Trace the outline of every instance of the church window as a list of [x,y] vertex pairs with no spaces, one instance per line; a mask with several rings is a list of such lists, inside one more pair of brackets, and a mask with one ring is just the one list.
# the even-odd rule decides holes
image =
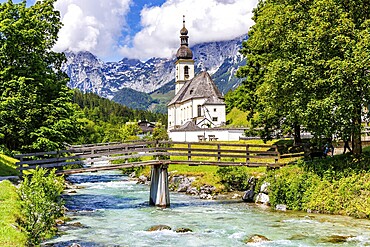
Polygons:
[[212,121],[217,122],[218,120],[218,118],[217,117],[213,117],[212,120]]
[[190,67],[186,66],[184,68],[184,73],[185,79],[188,79],[189,77],[189,68]]
[[199,118],[201,115],[201,105],[198,105],[197,108],[197,113],[199,114],[197,114]]
[[214,112],[218,111],[216,110],[218,109],[214,108]]

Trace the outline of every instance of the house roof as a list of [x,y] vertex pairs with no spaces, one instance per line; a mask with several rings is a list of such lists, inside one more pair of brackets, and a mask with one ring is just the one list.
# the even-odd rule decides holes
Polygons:
[[178,130],[191,131],[198,130],[202,129],[198,126],[192,121],[189,121],[187,122],[179,128],[178,129]]
[[204,71],[200,73],[192,79],[186,82],[180,90],[170,102],[169,106],[176,103],[181,103],[192,99],[199,98],[207,98],[205,104],[224,104],[224,99],[222,95],[213,81],[209,73]]

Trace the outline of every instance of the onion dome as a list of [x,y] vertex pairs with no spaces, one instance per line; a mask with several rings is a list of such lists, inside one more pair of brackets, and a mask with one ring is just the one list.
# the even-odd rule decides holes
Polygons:
[[193,56],[192,52],[188,46],[183,45],[177,50],[177,54],[176,55],[178,59],[192,59],[193,57]]
[[192,52],[188,46],[188,40],[189,36],[187,36],[188,32],[188,31],[185,26],[185,16],[183,16],[183,26],[181,30],[180,31],[181,37],[180,35],[181,45],[177,52],[177,55],[176,55],[178,59],[192,59],[193,55]]

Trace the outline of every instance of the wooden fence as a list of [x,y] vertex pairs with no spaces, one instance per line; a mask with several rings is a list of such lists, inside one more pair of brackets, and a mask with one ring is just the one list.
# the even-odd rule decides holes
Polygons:
[[[20,161],[17,163],[21,176],[25,170],[35,169],[36,167],[53,168],[57,168],[59,173],[69,174],[87,171],[94,171],[161,164],[207,165],[226,166],[247,166],[256,167],[260,166],[273,167],[281,167],[296,157],[302,157],[303,153],[295,154],[281,155],[278,150],[278,146],[270,145],[235,144],[214,142],[201,143],[197,142],[189,142],[152,141],[148,142],[123,143],[77,146],[71,146],[69,149],[49,152],[45,152],[21,154],[16,156]],[[98,164],[102,162],[109,164]],[[76,169],[76,164],[80,167]]]

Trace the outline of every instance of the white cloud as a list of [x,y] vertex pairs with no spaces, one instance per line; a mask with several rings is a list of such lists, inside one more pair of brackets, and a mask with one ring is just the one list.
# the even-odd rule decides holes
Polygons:
[[57,0],[54,7],[61,12],[61,19],[64,25],[60,31],[57,43],[54,49],[59,52],[68,49],[75,51],[88,50],[104,60],[117,60],[123,57],[136,58],[144,60],[153,57],[169,57],[175,54],[180,42],[179,37],[179,31],[182,26],[182,15],[186,15],[186,26],[189,31],[189,41],[191,45],[203,42],[231,39],[247,33],[253,22],[251,18],[253,9],[259,0],[168,0],[160,6],[150,7],[144,7],[141,13],[141,23],[142,29],[133,37],[125,36],[121,33],[130,29],[125,20],[130,9],[130,5],[134,4],[135,0]]
[[247,33],[250,27],[254,22],[251,20],[253,8],[257,5],[258,0],[167,0],[161,7],[144,8],[141,13],[141,23],[143,27],[141,31],[136,34],[132,41],[133,45],[132,47],[122,44],[120,51],[122,56],[139,58],[144,60],[151,57],[170,57],[175,53],[180,44],[179,31],[182,26],[182,15],[186,15],[186,27],[189,31],[189,43],[192,45],[203,42],[225,40],[233,38]]
[[107,1],[97,0],[58,0],[55,4],[55,8],[61,12],[61,20],[64,25],[59,33],[59,38],[54,48],[57,51],[63,51],[67,49],[74,51],[86,50],[91,52],[101,58],[109,58],[116,54],[118,47],[118,42],[121,37],[122,29],[127,28],[124,17],[129,10],[131,0],[111,0]]

